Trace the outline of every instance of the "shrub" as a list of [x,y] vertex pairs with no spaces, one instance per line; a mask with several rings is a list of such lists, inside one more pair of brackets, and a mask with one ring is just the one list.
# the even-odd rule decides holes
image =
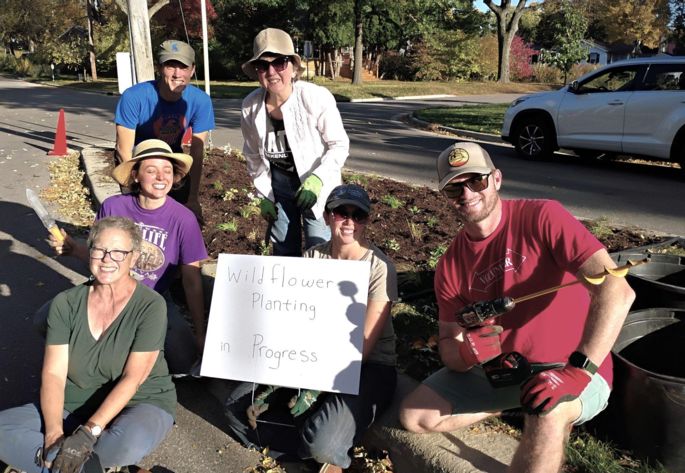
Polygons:
[[416,71],[413,66],[411,58],[405,55],[393,54],[386,54],[381,59],[379,67],[380,79],[389,79],[405,81],[415,80],[415,75]]
[[14,73],[16,70],[17,65],[17,61],[15,57],[7,54],[0,59],[0,70],[5,72]]
[[480,38],[479,39],[479,47],[480,53],[476,58],[476,63],[478,71],[473,78],[480,80],[496,80],[498,72],[498,49],[497,38],[495,34],[487,34]]
[[530,80],[534,76],[534,71],[531,62],[531,57],[537,52],[529,46],[531,45],[526,44],[520,36],[516,35],[512,42],[510,52],[510,74],[512,79],[516,81]]
[[533,65],[534,76],[536,81],[547,84],[561,84],[563,80],[562,72],[555,67],[540,63],[537,63]]
[[413,62],[417,70],[416,78],[420,80],[467,80],[479,74],[478,58],[480,54],[478,37],[470,36],[460,31],[437,31],[433,34],[428,36],[423,42],[419,43],[413,56]]
[[577,79],[584,75],[597,69],[600,65],[594,64],[580,63],[582,64],[577,64],[573,65],[570,71],[568,76],[570,81]]

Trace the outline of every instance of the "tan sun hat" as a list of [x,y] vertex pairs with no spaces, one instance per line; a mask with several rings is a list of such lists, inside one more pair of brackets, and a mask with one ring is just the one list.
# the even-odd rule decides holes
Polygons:
[[295,52],[292,40],[289,34],[282,30],[274,28],[266,28],[259,32],[255,37],[253,43],[253,57],[242,65],[243,72],[251,79],[256,80],[257,76],[256,72],[252,64],[255,61],[259,60],[262,55],[267,53],[277,55],[290,56],[294,66],[295,73],[301,73],[304,69],[301,64],[301,57]]
[[134,148],[131,159],[120,164],[115,167],[112,172],[112,176],[121,186],[129,186],[132,182],[131,171],[137,163],[147,158],[167,158],[173,161],[178,167],[181,179],[189,172],[193,162],[193,158],[189,155],[184,153],[174,153],[167,143],[158,139],[149,139],[141,142]]

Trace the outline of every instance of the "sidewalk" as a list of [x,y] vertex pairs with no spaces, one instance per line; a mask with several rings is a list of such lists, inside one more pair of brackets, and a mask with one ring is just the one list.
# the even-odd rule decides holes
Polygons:
[[[447,434],[411,434],[400,428],[397,414],[401,399],[417,385],[416,381],[405,375],[400,375],[394,404],[374,425],[366,435],[364,441],[365,446],[389,450],[395,473],[456,473],[479,472],[497,473],[505,471],[519,442],[501,432],[478,432],[465,429]],[[226,434],[227,428],[218,399],[224,399],[228,389],[223,383],[206,378],[199,380],[183,380],[177,384],[179,403],[177,425],[160,447],[141,465],[150,468],[154,465],[161,465],[170,470],[152,469],[159,473],[166,471],[197,473],[222,471],[240,473],[247,466],[257,464],[258,453],[248,451],[235,442]],[[119,186],[104,172],[108,167],[101,152],[102,148],[85,148],[81,155],[92,194],[98,205],[106,198],[119,192]],[[213,275],[207,266],[202,270],[210,287],[213,282]]]

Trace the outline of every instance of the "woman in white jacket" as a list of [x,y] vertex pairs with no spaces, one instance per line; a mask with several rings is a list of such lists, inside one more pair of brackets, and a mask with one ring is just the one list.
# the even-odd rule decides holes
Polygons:
[[259,81],[261,87],[246,97],[242,104],[241,128],[244,140],[243,152],[246,158],[248,171],[261,198],[260,205],[261,215],[269,222],[271,239],[274,243],[274,255],[298,256],[302,254],[302,229],[305,236],[305,249],[328,240],[331,234],[323,219],[325,199],[332,189],[341,183],[341,171],[349,151],[349,141],[333,96],[326,88],[297,80],[302,69],[300,56],[295,53],[291,37],[281,29],[267,28],[258,33],[254,40],[253,57],[242,65],[243,72],[251,78]]

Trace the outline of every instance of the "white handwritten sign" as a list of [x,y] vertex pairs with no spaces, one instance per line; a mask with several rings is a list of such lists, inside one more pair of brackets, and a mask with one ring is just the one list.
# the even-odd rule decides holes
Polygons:
[[282,386],[357,394],[358,390],[370,267],[369,262],[322,259],[220,254],[218,261],[202,364],[200,375]]

